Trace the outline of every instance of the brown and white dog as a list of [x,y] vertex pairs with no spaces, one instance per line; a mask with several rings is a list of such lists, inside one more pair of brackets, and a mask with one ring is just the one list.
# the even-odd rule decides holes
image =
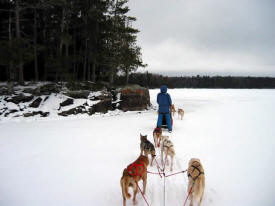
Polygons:
[[123,204],[123,206],[126,206],[126,199],[130,199],[131,196],[128,191],[129,187],[132,187],[134,192],[133,203],[135,204],[137,203],[136,198],[136,194],[138,193],[138,189],[136,184],[142,179],[143,181],[143,193],[144,195],[146,191],[147,177],[147,167],[149,163],[149,161],[147,157],[142,155],[140,155],[138,159],[136,161],[129,165],[124,170],[120,182],[122,190]]
[[151,165],[150,163],[151,167],[153,165],[153,161],[156,155],[155,155],[156,153],[154,145],[148,140],[147,139],[147,135],[141,135],[140,133],[140,141],[141,139],[140,148],[141,152],[140,155],[143,155],[144,154],[147,158],[149,153],[151,156]]
[[182,121],[184,114],[184,110],[179,108],[178,111],[178,118],[181,118]]
[[156,127],[153,132],[154,144],[155,142],[155,147],[160,147],[160,142],[162,134],[162,129],[157,127],[157,129]]
[[[169,165],[168,156],[170,156],[171,162],[170,171],[174,170],[173,169],[173,162],[175,154],[174,146],[172,142],[169,140],[169,136],[161,136],[162,143],[161,144],[161,158],[163,166],[165,167],[165,162],[168,166]],[[163,154],[165,154],[165,160],[163,160]]]
[[175,115],[176,111],[174,104],[173,103],[170,107],[170,109],[172,113],[173,117]]
[[188,177],[188,194],[191,190],[190,197],[190,206],[193,206],[194,203],[199,205],[201,204],[204,192],[205,184],[205,179],[204,170],[201,163],[199,159],[195,158],[192,158],[189,162],[187,173]]

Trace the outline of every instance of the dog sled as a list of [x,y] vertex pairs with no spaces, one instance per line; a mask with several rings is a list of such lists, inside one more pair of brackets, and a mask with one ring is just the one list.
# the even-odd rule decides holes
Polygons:
[[[161,128],[167,129],[168,127],[165,115],[163,115],[162,123]],[[173,126],[173,119],[171,113],[169,113],[170,115],[171,123],[172,128]]]

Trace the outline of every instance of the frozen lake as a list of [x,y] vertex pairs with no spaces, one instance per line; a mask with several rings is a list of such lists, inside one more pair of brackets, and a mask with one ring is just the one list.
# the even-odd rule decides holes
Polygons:
[[[0,122],[0,206],[59,206],[122,205],[122,196],[119,182],[124,168],[138,157],[139,153],[140,133],[148,135],[148,139],[153,142],[152,133],[157,121],[156,110],[151,110],[140,112],[112,113],[101,115],[63,119],[45,119],[41,121],[11,121]],[[183,120],[179,120],[176,114],[174,121],[173,134],[169,135],[175,146],[176,155],[174,172],[186,169],[189,159],[193,157],[200,158],[205,170],[206,188],[202,206],[229,205],[254,205],[275,206],[275,166],[271,164],[275,161],[275,90],[244,90],[222,89],[168,89],[176,108],[182,108],[186,111]],[[182,205],[187,195],[187,177],[185,173],[167,178],[166,183],[166,206]],[[163,181],[159,176],[148,174],[148,182],[146,196],[150,205],[163,206]],[[156,107],[156,96],[159,90],[150,90],[151,102]],[[140,194],[137,194],[138,205],[146,205]],[[156,165],[147,169],[151,171],[156,171]],[[132,201],[128,200],[126,205],[132,205]]]

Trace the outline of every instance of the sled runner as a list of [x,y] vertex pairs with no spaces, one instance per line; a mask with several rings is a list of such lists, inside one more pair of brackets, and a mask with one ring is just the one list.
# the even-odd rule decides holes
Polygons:
[[[164,114],[162,121],[161,129],[162,128],[168,129],[166,128],[168,128],[165,115]],[[173,119],[171,114],[170,112],[171,126],[173,126]]]

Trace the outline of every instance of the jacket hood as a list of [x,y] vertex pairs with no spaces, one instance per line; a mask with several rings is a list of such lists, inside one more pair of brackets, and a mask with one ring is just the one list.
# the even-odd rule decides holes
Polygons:
[[161,93],[166,93],[167,91],[167,86],[166,85],[162,85],[160,89],[161,91]]

